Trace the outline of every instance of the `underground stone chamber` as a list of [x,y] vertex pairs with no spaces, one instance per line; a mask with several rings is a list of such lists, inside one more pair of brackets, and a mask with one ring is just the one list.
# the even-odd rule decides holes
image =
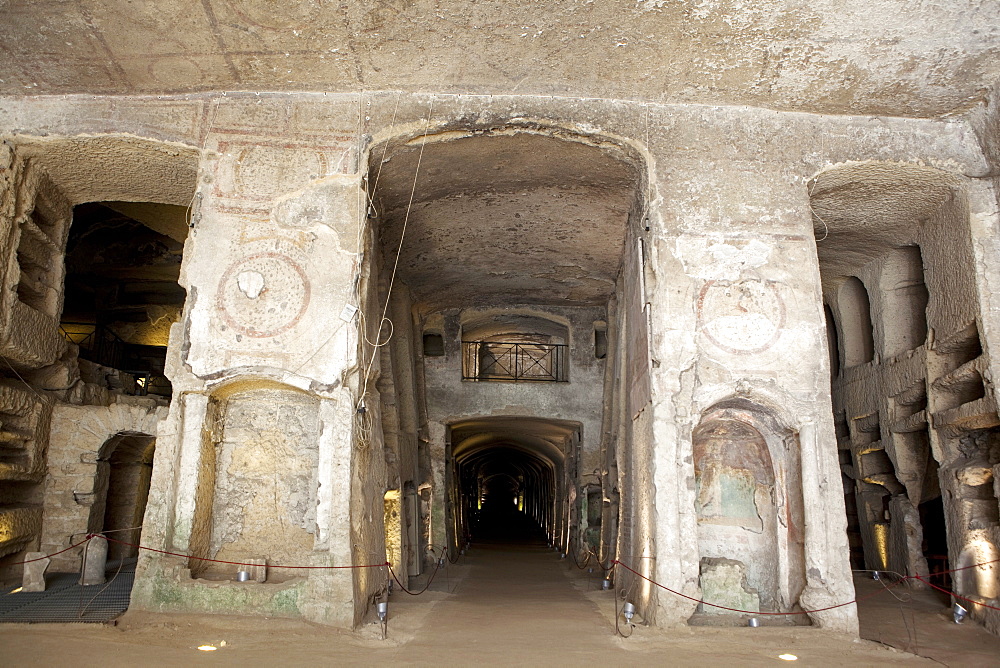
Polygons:
[[[830,348],[840,355],[833,379],[834,411],[843,413],[843,427],[838,432],[846,493],[857,513],[850,529],[863,554],[864,569],[889,570],[905,575],[931,573],[930,581],[940,586],[954,585],[958,593],[981,601],[995,595],[984,569],[971,569],[979,576],[955,579],[934,573],[957,567],[956,559],[968,564],[991,560],[998,540],[997,499],[991,482],[998,459],[993,437],[999,426],[992,384],[987,381],[988,356],[980,332],[982,317],[976,298],[968,210],[964,192],[949,175],[931,168],[879,163],[838,167],[818,175],[810,186],[827,317],[832,319]],[[993,612],[982,607],[974,612],[994,627]]]

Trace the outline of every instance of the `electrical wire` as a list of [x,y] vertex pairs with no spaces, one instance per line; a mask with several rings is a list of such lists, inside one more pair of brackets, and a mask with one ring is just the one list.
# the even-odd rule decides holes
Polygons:
[[[407,229],[409,217],[410,217],[421,165],[432,118],[434,105],[434,96],[430,100],[428,114],[419,150],[409,197],[403,221],[401,233],[381,315],[376,336],[376,342],[378,340],[389,306]],[[363,405],[371,373],[379,347],[383,346],[391,340],[391,335],[386,341],[374,347],[370,361],[364,371],[364,383],[359,396],[359,406]]]
[[[109,580],[106,583],[87,603],[86,605],[81,605],[78,611],[78,617],[82,618],[95,600],[109,588],[120,574],[125,561],[125,558],[119,560],[119,565],[114,576]],[[83,590],[81,586],[81,604],[82,602],[82,594]]]

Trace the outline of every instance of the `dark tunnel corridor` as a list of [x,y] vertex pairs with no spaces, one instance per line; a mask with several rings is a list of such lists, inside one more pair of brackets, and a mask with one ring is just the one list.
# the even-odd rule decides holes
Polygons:
[[470,542],[484,542],[514,544],[564,544],[568,539],[567,511],[572,512],[565,479],[568,465],[574,461],[579,431],[575,425],[554,421],[505,417],[466,421],[452,426],[452,454],[449,470],[449,543],[460,548]]

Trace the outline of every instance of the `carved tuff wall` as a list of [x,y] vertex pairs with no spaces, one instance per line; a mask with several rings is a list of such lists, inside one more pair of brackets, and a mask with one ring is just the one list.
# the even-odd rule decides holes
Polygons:
[[[984,398],[963,394],[971,378],[993,374],[995,192],[962,176],[984,170],[984,153],[965,122],[883,118],[874,132],[870,119],[775,112],[743,107],[709,107],[540,97],[300,93],[203,95],[160,98],[65,97],[4,99],[3,133],[30,164],[7,160],[4,200],[6,352],[11,363],[26,372],[59,358],[60,341],[31,333],[55,328],[55,319],[23,301],[52,310],[59,299],[37,287],[60,281],[39,274],[21,288],[17,248],[31,216],[17,193],[48,178],[70,205],[88,200],[133,199],[191,205],[180,283],[188,295],[181,320],[171,328],[167,370],[174,389],[170,410],[159,422],[143,542],[157,549],[200,556],[304,561],[308,565],[361,565],[385,560],[385,512],[403,512],[409,546],[419,552],[446,523],[448,432],[477,417],[527,417],[525,396],[509,388],[471,388],[445,370],[464,317],[494,304],[459,304],[420,312],[420,286],[409,286],[385,311],[409,342],[384,343],[382,312],[394,247],[375,235],[373,148],[391,137],[409,145],[396,162],[413,166],[424,130],[447,137],[489,130],[515,135],[546,130],[584,138],[602,156],[626,149],[637,159],[638,207],[624,206],[621,248],[596,304],[532,304],[568,325],[574,361],[567,384],[588,383],[586,411],[564,398],[536,391],[547,417],[582,424],[580,469],[566,468],[562,537],[581,524],[584,476],[597,470],[603,498],[601,541],[621,560],[642,560],[641,572],[690,596],[758,592],[760,606],[819,608],[853,599],[823,299],[828,293],[817,203],[824,190],[810,179],[835,164],[870,161],[932,164],[970,194],[932,215],[927,230],[968,223],[972,241],[942,258],[922,253],[936,349],[928,351],[928,412],[950,425],[977,418]],[[350,627],[363,619],[385,580],[381,570],[287,572],[247,586],[214,579],[184,558],[142,553],[133,604],[148,609],[293,615]],[[763,569],[706,579],[726,538],[698,531],[712,515],[698,493],[699,476],[719,468],[704,457],[712,411],[732,400],[757,406],[752,429],[736,439],[760,454],[748,468],[721,461],[745,486],[742,506],[775,518],[734,529],[768,535],[736,562],[767,555]],[[929,444],[951,471],[957,521],[986,523],[954,534],[954,560],[973,558],[966,544],[993,531],[984,489],[993,445],[985,423],[961,435],[944,432]],[[45,451],[67,447],[68,440],[48,437],[48,405],[69,395],[27,391],[11,374],[5,422],[19,429],[12,454],[31,464],[7,476],[41,480]],[[639,612],[660,627],[687,623],[696,608],[634,580]],[[20,538],[7,541],[14,550],[37,539],[19,499],[2,499]],[[856,633],[856,611],[851,606],[811,616],[818,625]],[[851,446],[909,416],[903,410],[857,424]],[[495,165],[532,177],[538,155],[509,149]],[[550,263],[541,281],[579,281],[581,295],[593,284],[575,269]],[[962,261],[971,270],[945,282],[957,296],[935,301],[937,280]],[[446,357],[423,357],[416,338],[441,334]],[[417,254],[448,236],[425,220],[425,240],[407,249]],[[913,345],[911,330],[893,330],[885,351]],[[425,173],[428,189],[450,178],[445,161]],[[594,356],[596,322],[605,323],[607,357]],[[894,264],[897,282],[916,283],[905,257]],[[475,299],[475,285],[458,272],[446,278]],[[978,354],[961,326],[975,320],[983,354]],[[519,221],[508,197],[497,197],[497,210]],[[478,219],[468,217],[448,233],[460,238]],[[516,271],[491,277],[500,286],[525,277]],[[409,182],[396,178],[397,202],[406,202]],[[438,212],[465,212],[465,202],[447,201]],[[17,303],[42,314],[16,320]],[[539,225],[538,247],[557,242]],[[903,406],[920,404],[916,393],[896,397]],[[395,490],[402,500],[398,510],[385,499]],[[889,284],[858,276],[868,289]],[[884,346],[875,321],[874,353]],[[836,317],[841,302],[826,299]]]

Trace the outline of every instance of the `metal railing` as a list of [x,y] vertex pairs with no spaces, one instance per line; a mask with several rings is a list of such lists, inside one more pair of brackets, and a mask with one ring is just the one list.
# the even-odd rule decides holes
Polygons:
[[[156,364],[152,364],[150,359],[142,354],[142,349],[150,347],[130,344],[122,339],[109,328],[101,324],[87,323],[63,322],[59,327],[65,340],[78,346],[80,357],[96,364],[118,370],[121,378],[109,380],[109,388],[133,396],[145,396],[151,394],[170,396],[172,390],[170,382],[162,373],[162,360],[158,360]],[[144,365],[147,369],[136,369]]]
[[462,341],[463,351],[462,380],[479,381],[533,381],[568,382],[567,345],[561,344],[478,341]]

